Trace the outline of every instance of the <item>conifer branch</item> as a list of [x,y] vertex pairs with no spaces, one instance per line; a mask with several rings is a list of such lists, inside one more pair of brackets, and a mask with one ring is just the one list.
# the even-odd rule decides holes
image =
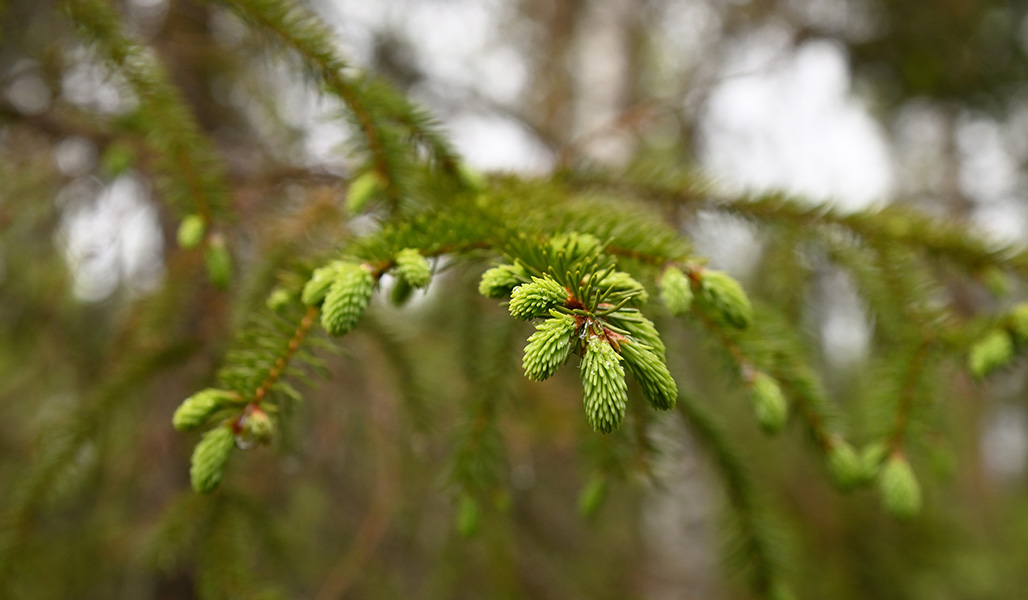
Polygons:
[[68,15],[111,65],[124,75],[138,97],[144,115],[137,123],[147,134],[146,138],[159,158],[158,165],[169,188],[170,200],[184,211],[192,207],[208,226],[225,208],[227,195],[226,188],[218,161],[185,102],[171,83],[165,71],[153,55],[126,34],[114,9],[104,0],[64,0],[63,6]]
[[713,417],[691,394],[679,390],[679,399],[677,406],[687,425],[710,456],[724,485],[732,516],[737,524],[739,537],[736,553],[748,570],[751,587],[763,597],[770,598],[784,586],[780,557],[775,553],[776,543],[771,537],[763,508],[744,465],[730,439]]

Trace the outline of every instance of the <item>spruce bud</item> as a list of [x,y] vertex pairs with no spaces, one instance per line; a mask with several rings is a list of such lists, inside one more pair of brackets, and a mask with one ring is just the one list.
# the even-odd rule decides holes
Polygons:
[[279,312],[286,308],[293,300],[293,296],[287,289],[280,287],[275,287],[269,294],[266,300],[266,307],[274,312]]
[[552,318],[547,319],[536,325],[536,332],[530,336],[524,352],[523,365],[527,377],[534,381],[541,381],[553,375],[557,368],[565,362],[573,346],[571,337],[576,328],[576,322],[573,317],[551,311]]
[[480,519],[480,509],[477,501],[469,494],[462,494],[459,504],[457,519],[457,527],[460,534],[467,538],[472,537],[478,530]]
[[232,271],[231,257],[222,235],[212,235],[203,255],[209,280],[217,287],[223,289],[227,287],[231,279]]
[[780,432],[787,422],[788,414],[788,404],[777,381],[766,373],[758,372],[754,374],[749,397],[758,421],[765,432],[772,435]]
[[206,229],[206,225],[203,217],[197,214],[190,214],[183,219],[177,231],[177,239],[180,247],[189,249],[198,246],[202,240]]
[[584,405],[588,422],[598,432],[608,433],[618,429],[625,415],[627,406],[627,389],[624,370],[620,363],[621,359],[604,337],[594,336],[589,339],[586,353],[581,366],[581,373],[584,391]]
[[596,474],[591,477],[586,485],[582,490],[578,499],[578,509],[580,514],[584,517],[590,517],[594,516],[602,505],[606,497],[607,487],[606,478],[599,474]]
[[887,445],[883,442],[874,442],[865,447],[861,454],[861,462],[865,477],[870,480],[877,474],[888,454],[889,450]]
[[1018,344],[1028,345],[1028,303],[1019,303],[1009,312],[1009,321],[1011,333]]
[[677,402],[678,392],[676,384],[670,373],[663,357],[656,353],[651,347],[630,339],[620,341],[621,354],[626,360],[627,369],[641,384],[645,396],[655,410],[671,410]]
[[845,491],[851,490],[866,480],[862,460],[851,445],[840,438],[833,438],[828,454],[828,467],[834,482],[839,489]]
[[540,316],[554,307],[563,305],[568,299],[568,291],[556,281],[547,276],[540,278],[532,276],[532,282],[520,285],[513,290],[509,306],[509,313],[517,319],[528,320]]
[[194,450],[191,460],[190,477],[194,490],[201,493],[208,493],[215,489],[221,481],[226,464],[235,446],[235,436],[231,428],[224,426],[218,426],[205,434]]
[[572,232],[555,236],[550,239],[549,245],[554,259],[559,258],[571,263],[597,255],[602,251],[602,245],[599,239],[590,234]]
[[312,306],[317,305],[323,301],[330,287],[343,271],[346,264],[342,261],[335,261],[314,270],[310,278],[305,285],[301,294],[301,300],[305,305]]
[[431,275],[431,266],[426,258],[425,259],[417,249],[409,248],[405,248],[398,253],[395,258],[397,274],[415,288],[420,288],[426,286],[429,282]]
[[975,377],[981,378],[1002,367],[1006,366],[1012,359],[1014,355],[1014,346],[1009,333],[1002,329],[995,329],[972,346],[969,356],[969,369]]
[[509,297],[514,288],[528,280],[528,276],[520,265],[508,265],[504,264],[487,270],[481,278],[478,289],[480,294],[486,297],[499,299]]
[[883,503],[888,511],[894,516],[901,519],[907,519],[913,517],[920,511],[922,500],[920,486],[906,458],[901,454],[895,453],[887,460],[878,477],[878,487]]
[[321,324],[330,335],[341,336],[352,330],[368,306],[373,292],[375,280],[368,268],[361,264],[349,262],[342,265],[324,300],[322,308]]
[[375,171],[368,171],[351,181],[347,194],[346,204],[345,205],[346,209],[351,215],[361,212],[374,197],[377,194],[384,188],[381,176]]
[[740,329],[748,327],[752,319],[752,307],[749,300],[740,284],[725,272],[712,270],[704,270],[701,275],[700,288],[695,300],[707,311],[718,317],[728,325]]
[[229,391],[210,388],[198,392],[187,398],[176,410],[173,416],[173,425],[176,430],[183,431],[191,430],[201,426],[214,414],[239,397],[237,393]]
[[611,324],[628,332],[632,338],[648,346],[661,357],[665,356],[666,348],[654,324],[635,309],[621,309],[606,317]]
[[678,316],[684,315],[690,310],[694,297],[688,277],[680,269],[673,267],[669,267],[664,272],[659,283],[661,299],[671,314]]
[[243,433],[251,439],[264,444],[270,442],[274,434],[275,426],[269,415],[258,407],[256,407],[246,414],[243,420]]
[[610,289],[614,292],[629,293],[636,293],[630,302],[634,305],[643,305],[648,301],[649,297],[648,293],[645,287],[628,273],[621,271],[613,271],[598,283],[597,287],[602,290]]

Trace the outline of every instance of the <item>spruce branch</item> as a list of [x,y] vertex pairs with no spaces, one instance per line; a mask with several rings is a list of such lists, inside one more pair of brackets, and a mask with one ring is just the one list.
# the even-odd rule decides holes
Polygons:
[[198,212],[204,224],[208,225],[226,209],[227,196],[226,187],[218,160],[183,99],[172,84],[163,68],[149,52],[125,33],[117,13],[106,0],[64,0],[62,6],[71,19],[111,65],[124,75],[138,97],[144,117],[136,121],[145,129],[147,141],[158,157],[158,166],[167,185],[169,198],[182,212],[192,208]]

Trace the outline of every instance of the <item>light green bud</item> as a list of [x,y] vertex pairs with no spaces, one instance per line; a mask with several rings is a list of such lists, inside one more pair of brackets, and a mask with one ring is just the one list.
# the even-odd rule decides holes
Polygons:
[[548,276],[541,277],[532,277],[532,282],[520,285],[513,290],[508,308],[511,315],[522,320],[529,320],[547,313],[552,308],[563,305],[568,300],[568,292],[562,285]]
[[921,490],[917,479],[905,457],[901,454],[893,454],[887,461],[878,476],[878,488],[885,508],[894,516],[901,519],[908,519],[917,515],[920,510],[922,502]]
[[204,260],[209,279],[217,287],[223,289],[227,287],[231,280],[232,272],[232,264],[231,257],[223,237],[219,235],[212,235],[204,253]]
[[553,236],[549,242],[550,247],[554,259],[563,259],[570,263],[576,262],[582,259],[598,255],[603,249],[600,240],[591,234],[572,232]]
[[469,494],[463,494],[460,498],[457,517],[457,528],[461,535],[467,538],[471,537],[477,533],[481,518],[479,503]]
[[620,363],[621,359],[604,337],[594,336],[589,339],[586,353],[581,366],[580,373],[583,381],[584,395],[584,405],[588,422],[598,432],[608,433],[617,430],[623,420],[627,409],[627,389],[624,370]]
[[721,271],[705,270],[701,273],[700,289],[695,299],[697,303],[709,313],[731,326],[740,329],[747,328],[752,320],[752,307],[749,300],[740,284],[728,274]]
[[322,308],[321,324],[330,335],[341,336],[352,330],[368,306],[374,289],[375,280],[366,265],[350,262],[344,263],[325,297]]
[[381,176],[377,172],[372,170],[364,173],[351,181],[348,191],[345,205],[347,212],[353,215],[361,212],[376,195],[381,192],[384,186]]
[[177,233],[177,240],[180,247],[189,249],[198,246],[203,239],[206,228],[206,224],[202,216],[197,214],[190,214],[183,219],[179,226]]
[[638,292],[631,300],[631,305],[643,305],[648,301],[649,297],[648,293],[645,287],[628,273],[620,271],[613,271],[598,283],[597,288],[604,290],[609,288],[616,292]]
[[994,329],[983,338],[972,346],[969,356],[969,369],[975,377],[982,378],[996,370],[1009,364],[1014,355],[1014,346],[1010,335],[1005,329]]
[[396,271],[399,276],[406,280],[409,284],[415,288],[420,288],[427,285],[431,277],[431,266],[427,259],[423,257],[417,249],[407,248],[400,251],[396,256]]
[[529,281],[529,276],[519,264],[509,265],[504,264],[487,270],[481,278],[478,289],[480,294],[489,298],[506,298],[510,296],[512,290],[519,285]]
[[301,300],[305,305],[314,306],[322,302],[327,294],[329,289],[343,271],[346,263],[342,261],[333,261],[326,265],[315,269],[303,289],[301,295]]
[[280,287],[275,287],[269,294],[266,300],[266,304],[267,308],[275,312],[280,312],[293,301],[293,296],[287,289]]
[[685,315],[690,310],[694,297],[689,278],[679,269],[674,267],[670,267],[664,270],[659,283],[661,300],[672,314],[678,316]]
[[677,402],[678,392],[676,384],[670,373],[663,357],[654,351],[651,347],[630,339],[620,341],[621,354],[626,360],[627,369],[641,384],[645,396],[655,410],[671,410]]
[[613,325],[629,332],[630,336],[643,344],[648,346],[661,357],[665,356],[666,348],[653,322],[634,309],[621,309],[607,316],[608,321]]
[[191,460],[190,477],[194,490],[201,493],[207,493],[212,491],[220,484],[226,464],[235,446],[235,436],[231,428],[227,426],[218,426],[205,434],[194,450]]
[[589,480],[580,493],[578,500],[578,509],[580,514],[584,517],[590,517],[594,516],[602,505],[606,497],[607,489],[607,483],[606,478],[599,474],[594,474]]
[[269,443],[274,435],[275,426],[268,414],[259,408],[255,408],[246,415],[243,421],[243,431],[249,438],[263,444]]
[[753,378],[749,397],[758,421],[765,432],[773,435],[781,431],[787,422],[788,414],[788,404],[777,381],[765,373],[757,372]]
[[828,451],[828,468],[835,484],[840,490],[849,491],[866,481],[865,473],[861,458],[850,444],[838,437],[833,439],[832,445]]
[[861,462],[865,477],[869,480],[875,477],[882,465],[888,455],[889,449],[886,443],[882,442],[875,442],[866,446],[861,453]]
[[576,322],[573,317],[553,312],[551,318],[547,319],[536,325],[536,332],[530,336],[524,352],[523,365],[527,378],[536,381],[541,381],[553,375],[557,368],[566,361],[574,344],[571,337],[576,328]]
[[1028,345],[1028,303],[1020,303],[1013,307],[1009,314],[1009,321],[1011,334],[1017,343],[1023,345]]
[[180,431],[188,431],[204,425],[210,417],[239,397],[237,393],[225,390],[209,388],[198,392],[187,398],[176,410],[173,416],[173,426]]

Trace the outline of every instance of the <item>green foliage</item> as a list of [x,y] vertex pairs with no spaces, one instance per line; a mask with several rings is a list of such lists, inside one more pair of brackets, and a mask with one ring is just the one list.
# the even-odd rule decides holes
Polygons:
[[[49,564],[45,549],[55,532],[71,540],[76,518],[104,533],[76,548],[132,548],[141,527],[120,529],[108,487],[142,499],[174,487],[172,477],[133,483],[158,458],[131,456],[127,432],[145,432],[145,413],[152,409],[165,427],[174,400],[173,428],[201,433],[188,471],[195,491],[214,494],[172,501],[153,522],[151,554],[162,577],[187,579],[203,598],[273,596],[258,578],[312,581],[330,574],[320,597],[334,597],[332,582],[368,581],[380,539],[407,530],[419,533],[387,548],[431,548],[452,558],[469,546],[488,549],[492,580],[516,581],[529,566],[510,549],[564,535],[582,524],[554,523],[575,500],[581,516],[595,517],[606,502],[619,519],[592,519],[589,528],[619,542],[574,547],[594,574],[593,555],[636,546],[623,526],[651,482],[664,487],[660,466],[678,442],[702,450],[724,492],[726,556],[762,598],[789,598],[788,556],[773,513],[835,505],[815,483],[780,495],[781,471],[799,482],[805,469],[781,466],[801,446],[753,437],[749,408],[766,434],[782,433],[790,421],[842,491],[875,482],[886,511],[905,520],[918,516],[924,498],[948,493],[913,474],[932,464],[932,448],[951,437],[947,417],[963,391],[950,367],[957,361],[978,379],[1010,366],[1028,346],[1028,303],[1018,303],[1028,252],[983,239],[969,228],[898,205],[848,212],[775,193],[753,196],[721,192],[694,174],[653,165],[681,163],[636,155],[624,170],[605,170],[561,157],[560,170],[536,177],[479,173],[464,165],[434,121],[391,83],[354,68],[341,54],[333,34],[305,5],[281,0],[217,1],[244,21],[240,40],[204,49],[217,56],[248,52],[258,31],[288,50],[321,94],[336,98],[348,130],[341,172],[318,173],[287,160],[265,181],[248,172],[249,160],[219,160],[214,130],[242,131],[245,126],[198,119],[191,86],[176,87],[158,59],[182,51],[179,38],[145,45],[110,3],[99,0],[66,0],[62,7],[90,47],[135,100],[125,115],[77,115],[71,133],[92,139],[104,157],[95,178],[137,172],[182,218],[175,247],[167,249],[168,288],[140,301],[126,296],[90,309],[55,299],[69,283],[57,260],[25,266],[40,246],[52,255],[59,213],[34,214],[67,183],[50,166],[30,178],[0,160],[0,212],[3,302],[0,315],[13,329],[0,349],[1,389],[12,399],[33,388],[47,411],[69,414],[55,426],[22,406],[2,408],[46,432],[36,440],[12,427],[0,435],[0,447],[40,451],[32,466],[0,464],[0,476],[14,481],[0,532],[0,587],[14,580],[29,590]],[[821,360],[814,302],[817,278],[838,269],[851,279],[870,322],[870,364],[841,369]],[[749,223],[766,243],[759,269],[741,282],[695,255],[686,231],[706,212]],[[553,454],[565,458],[581,430],[568,389],[571,354],[578,354],[586,421],[598,434],[582,442],[584,486],[558,464],[539,466]],[[356,539],[354,550],[330,565],[316,542],[305,551],[298,539]],[[458,541],[415,514],[453,510]],[[625,597],[615,586],[577,589],[562,583],[561,597]],[[49,166],[53,155],[2,129],[0,152],[19,144]],[[48,136],[68,106],[24,119]],[[371,302],[379,279],[394,275],[393,305]],[[252,81],[228,75],[215,86],[233,100]],[[135,563],[122,591],[155,576]],[[230,458],[253,446],[273,446],[286,457],[263,454]],[[86,510],[70,510],[62,501],[86,488]],[[447,497],[438,502],[439,464],[449,465]],[[536,481],[558,490],[537,510]],[[171,381],[172,401],[143,406]],[[980,289],[990,289],[989,315],[972,301]],[[527,382],[515,372],[527,324],[534,321],[520,364]],[[415,289],[431,284],[422,302],[403,307]],[[649,404],[630,400],[626,372]],[[39,355],[21,375],[25,347]],[[314,372],[339,379],[313,386]],[[623,476],[648,483],[624,490]],[[316,390],[303,405],[300,383]],[[312,595],[288,586],[280,595]],[[413,595],[401,582],[391,595]],[[184,464],[162,450],[159,461]],[[571,542],[551,544],[567,556]],[[205,268],[212,286],[196,282]],[[574,580],[561,566],[555,579]],[[113,596],[86,586],[86,595]]]
[[365,264],[347,262],[340,266],[325,296],[322,309],[321,324],[328,333],[335,336],[341,336],[353,329],[369,304],[375,286],[375,279]]
[[692,305],[694,296],[688,279],[682,271],[676,267],[668,267],[663,273],[660,280],[660,291],[661,299],[671,314],[679,316],[687,314]]
[[558,306],[562,306],[568,301],[568,293],[561,284],[549,277],[533,277],[531,282],[514,288],[509,305],[510,314],[517,319],[528,320],[547,314],[550,310]]
[[752,377],[750,399],[758,421],[767,434],[776,434],[784,428],[788,417],[788,405],[779,385],[773,378],[764,373],[758,372]]
[[[711,270],[702,270],[698,276],[699,280],[698,290],[695,297],[697,305],[712,316],[735,328],[742,329],[748,327],[752,320],[752,308],[748,298],[739,283],[724,272]],[[684,304],[684,300],[677,299],[678,305]]]
[[617,429],[624,418],[627,407],[627,392],[624,369],[621,364],[621,359],[604,336],[590,332],[585,354],[581,367],[581,375],[583,384],[585,412],[590,425],[598,432],[609,433]]
[[553,375],[557,368],[565,362],[575,344],[572,335],[578,327],[574,318],[568,315],[553,312],[551,317],[536,325],[536,332],[530,336],[524,352],[523,365],[526,377],[534,381],[542,381]]
[[205,433],[203,437],[194,450],[192,455],[190,471],[190,477],[194,490],[203,493],[208,493],[214,490],[221,482],[228,460],[231,456],[236,444],[235,434],[229,426],[218,426]]
[[917,515],[921,508],[922,496],[918,481],[905,457],[899,454],[894,454],[887,459],[878,477],[878,488],[884,505],[888,511],[898,518],[909,519]]
[[239,400],[238,394],[229,391],[210,388],[195,393],[184,401],[175,412],[173,416],[173,426],[180,431],[189,431],[205,425],[214,414],[223,409],[228,408],[230,404]]

